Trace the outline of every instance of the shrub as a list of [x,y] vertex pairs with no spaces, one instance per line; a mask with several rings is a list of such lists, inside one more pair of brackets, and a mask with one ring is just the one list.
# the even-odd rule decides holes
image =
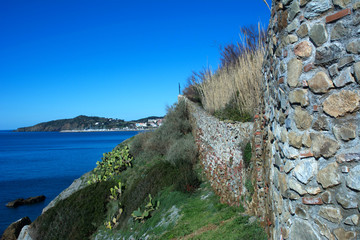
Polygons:
[[251,144],[252,143],[248,142],[245,147],[243,151],[243,152],[245,167],[249,167],[252,156],[252,149]]
[[197,153],[193,136],[190,134],[188,134],[183,137],[175,141],[170,147],[165,158],[165,160],[174,165],[175,166],[179,166],[182,164],[192,164],[195,162]]

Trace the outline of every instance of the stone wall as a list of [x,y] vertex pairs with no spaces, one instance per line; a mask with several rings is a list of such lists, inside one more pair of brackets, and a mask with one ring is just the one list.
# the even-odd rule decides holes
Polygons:
[[190,114],[191,121],[193,126],[196,143],[199,150],[201,164],[202,164],[208,179],[216,194],[220,196],[221,202],[233,205],[237,205],[242,202],[241,197],[246,191],[244,185],[246,173],[242,156],[242,149],[246,143],[250,140],[252,133],[253,123],[229,123],[220,121],[207,113],[199,106],[182,96],[179,96],[179,101],[185,101]]
[[270,198],[266,204],[272,207],[271,228],[272,239],[360,239],[360,141],[359,137],[360,117],[360,0],[273,0],[270,24],[268,29],[267,48],[263,69],[264,77],[264,117],[268,122],[262,133],[267,144],[263,164],[267,166],[268,177],[263,179],[269,187]]

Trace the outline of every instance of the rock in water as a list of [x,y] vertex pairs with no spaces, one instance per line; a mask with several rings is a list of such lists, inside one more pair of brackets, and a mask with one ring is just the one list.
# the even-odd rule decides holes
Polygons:
[[29,217],[25,217],[21,219],[9,225],[9,226],[4,232],[2,236],[1,240],[16,240],[18,237],[22,229],[25,225],[27,225],[31,224],[31,221]]
[[27,199],[20,198],[10,202],[6,204],[6,207],[13,208],[15,208],[22,205],[38,203],[43,201],[47,198],[43,195],[40,196],[27,198]]

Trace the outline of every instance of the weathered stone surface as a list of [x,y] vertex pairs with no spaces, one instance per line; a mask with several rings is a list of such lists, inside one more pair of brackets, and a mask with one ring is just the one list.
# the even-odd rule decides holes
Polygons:
[[312,127],[314,130],[319,131],[328,131],[329,129],[329,125],[327,120],[325,116],[321,115],[320,115],[316,121],[314,123]]
[[348,153],[342,154],[337,155],[337,162],[340,163],[354,162],[353,161],[359,162],[360,160],[360,153],[350,153],[352,152]]
[[298,29],[300,24],[299,19],[295,18],[287,27],[287,32],[290,33]]
[[292,21],[296,15],[300,12],[300,6],[298,1],[293,1],[289,7],[289,21]]
[[319,211],[319,215],[324,218],[334,223],[340,223],[343,218],[341,212],[340,208],[328,206],[322,206]]
[[309,36],[312,42],[318,47],[325,43],[327,41],[328,37],[328,35],[324,24],[315,24],[310,30]]
[[347,52],[355,54],[360,53],[360,40],[357,40],[353,41],[347,44],[346,48]]
[[341,183],[341,176],[339,172],[339,168],[337,163],[336,162],[332,162],[334,163],[331,163],[324,168],[319,171],[317,175],[317,181],[324,187],[322,188],[326,188],[338,185]]
[[288,20],[287,22],[288,16],[288,11],[284,11],[282,12],[281,12],[279,17],[278,18],[278,23],[279,31],[281,31],[287,27],[288,25]]
[[337,77],[334,81],[335,86],[338,87],[342,87],[346,85],[347,84],[355,82],[354,78],[352,76],[351,71],[351,67],[347,67],[344,71],[343,70],[339,77]]
[[292,162],[294,161],[286,161],[284,168],[285,173],[289,173],[295,166],[296,165]]
[[338,65],[338,69],[341,69],[346,66],[354,62],[355,61],[353,56],[346,56],[344,57],[340,59],[339,58]]
[[360,62],[358,62],[354,64],[354,73],[356,74],[354,74],[358,83],[360,83]]
[[279,176],[279,183],[280,191],[281,195],[286,196],[286,191],[288,188],[287,184],[286,175],[283,173],[281,173],[277,176]]
[[356,239],[357,234],[356,233],[356,232],[351,231],[347,231],[342,228],[338,228],[334,230],[334,233],[337,238],[337,239],[342,240],[351,240]]
[[314,195],[316,195],[320,193],[322,191],[320,187],[316,186],[317,187],[309,186],[305,188],[307,189],[306,190],[309,194]]
[[329,91],[330,89],[334,87],[333,83],[332,82],[325,72],[321,71],[317,73],[316,72],[315,76],[308,80],[308,84],[311,91],[315,93],[325,93]]
[[311,133],[310,136],[313,144],[312,148],[314,156],[317,158],[322,157],[320,156],[327,158],[332,157],[336,153],[340,146],[339,145],[336,141],[323,135],[324,134],[315,133]]
[[298,37],[296,35],[292,34],[291,34],[289,35],[288,36],[288,41],[291,45],[292,44],[298,41]]
[[302,108],[301,107],[297,107],[295,108],[294,117],[295,123],[298,129],[302,130],[306,130],[310,128],[313,118],[306,110],[302,110]]
[[352,1],[350,0],[333,0],[334,5],[337,6],[342,7],[340,8],[345,8],[347,4],[348,4]]
[[296,32],[299,37],[302,38],[306,37],[307,36],[309,32],[309,28],[308,28],[307,24],[303,23],[305,24],[302,24]]
[[300,0],[300,6],[303,7],[311,0]]
[[299,157],[299,151],[296,149],[292,147],[286,147],[286,146],[282,148],[282,151],[285,156],[289,159],[295,159]]
[[296,192],[301,195],[303,195],[307,193],[303,186],[296,180],[292,178],[288,181],[288,188],[295,191]]
[[328,204],[333,203],[333,197],[331,193],[332,192],[326,191],[325,192],[321,194],[321,197],[324,203]]
[[9,226],[4,232],[2,236],[1,240],[16,240],[18,237],[20,233],[22,228],[26,225],[32,224],[31,223],[31,219],[30,221],[29,217],[25,217],[21,219],[9,225]]
[[295,214],[301,218],[306,220],[306,219],[310,218],[308,216],[308,208],[304,207],[306,206],[298,205],[295,210]]
[[356,138],[356,126],[352,124],[348,124],[341,126],[342,125],[337,125],[333,127],[333,131],[336,138],[339,140],[342,139],[340,140],[348,141]]
[[311,44],[307,41],[303,41],[295,46],[294,51],[295,55],[300,56],[298,57],[306,58],[310,57],[312,52],[312,48]]
[[321,239],[313,228],[308,221],[301,220],[299,219],[295,219],[293,224],[291,226],[290,231],[291,239],[296,240],[319,240]]
[[359,224],[359,220],[360,218],[359,214],[354,214],[350,216],[345,219],[344,223],[347,225],[353,226],[357,226]]
[[288,136],[289,140],[289,144],[294,147],[299,149],[300,147],[301,149],[302,143],[302,136],[297,134],[294,132],[290,132]]
[[302,199],[302,203],[308,205],[323,205],[323,202],[321,198],[319,197],[303,197]]
[[310,148],[312,144],[311,137],[310,139],[310,134],[306,133],[307,134],[303,134],[302,138],[302,142],[303,146]]
[[334,44],[327,46],[320,47],[316,49],[315,60],[315,64],[327,64],[333,62],[333,61],[338,59],[341,55],[341,48],[338,44],[334,43]]
[[333,117],[336,117],[343,116],[347,113],[351,113],[358,110],[360,107],[360,95],[358,92],[354,91],[347,90],[343,90],[339,92],[331,95],[324,101],[323,106],[323,110],[328,114]]
[[345,27],[341,22],[337,22],[334,27],[332,31],[331,32],[331,39],[332,41],[341,39],[346,36],[350,33],[350,29]]
[[304,16],[309,19],[319,16],[322,13],[328,10],[332,7],[332,4],[330,0],[314,0],[312,1],[306,5]]
[[290,87],[295,87],[299,85],[299,78],[301,74],[303,65],[301,60],[296,59],[298,58],[292,58],[287,65],[288,74],[287,78],[287,82]]
[[352,192],[338,192],[336,195],[336,199],[339,204],[344,208],[346,209],[350,209],[357,208],[358,206],[357,197],[356,193]]
[[348,187],[355,190],[360,191],[360,165],[358,165],[356,166],[350,170],[350,172],[346,178],[346,183]]
[[304,89],[296,89],[298,90],[294,90],[289,93],[289,102],[292,104],[300,104],[304,107],[309,105],[308,90]]
[[316,223],[320,230],[320,234],[324,236],[329,240],[336,240],[334,236],[332,235],[330,230],[329,229],[326,225],[326,224],[321,223],[319,219],[315,218],[314,221]]
[[331,77],[337,76],[339,73],[337,64],[335,64],[331,65],[328,69],[329,73]]
[[317,172],[318,170],[318,162],[314,159],[316,158],[309,158],[301,161],[293,170],[293,174],[297,179],[298,180],[303,183],[306,184],[312,179]]
[[286,191],[286,197],[292,200],[298,200],[300,197],[296,192],[289,189],[289,190]]

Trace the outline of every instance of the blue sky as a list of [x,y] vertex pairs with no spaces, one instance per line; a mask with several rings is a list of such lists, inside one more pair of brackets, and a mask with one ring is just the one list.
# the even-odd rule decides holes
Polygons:
[[152,115],[165,115],[166,107],[177,101],[179,83],[183,87],[193,70],[198,71],[209,64],[215,70],[219,62],[219,46],[238,40],[240,27],[259,23],[267,27],[270,12],[262,0],[215,0],[155,0],[151,1],[93,0],[1,0],[0,16],[0,129],[13,129],[55,119],[70,118],[82,115],[118,118],[128,120],[138,119]]

